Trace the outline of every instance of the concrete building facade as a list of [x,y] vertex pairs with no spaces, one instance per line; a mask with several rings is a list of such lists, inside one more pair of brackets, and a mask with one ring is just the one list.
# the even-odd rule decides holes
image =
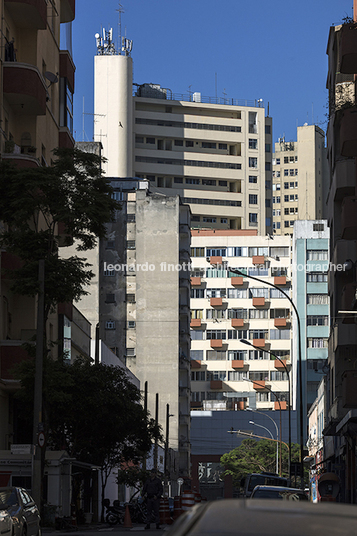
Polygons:
[[[291,237],[259,237],[252,231],[216,231],[192,230],[191,253],[192,264],[191,281],[191,407],[202,410],[243,410],[247,408],[262,410],[287,410],[289,398],[287,375],[283,366],[275,356],[283,360],[289,370],[292,366],[291,341],[291,310],[290,303],[279,290],[264,285],[264,280],[274,283],[290,296],[291,292]],[[260,283],[229,271],[229,267],[236,267],[244,273],[262,279]],[[252,343],[256,348],[243,343],[242,339]],[[296,380],[290,371],[291,384]],[[292,398],[291,405],[295,410],[295,402]]]
[[315,220],[325,218],[325,205],[328,181],[327,162],[327,154],[325,144],[325,134],[319,126],[306,124],[297,128],[297,141],[286,142],[283,136],[275,145],[275,151],[273,155],[273,194],[272,198],[273,216],[273,233],[279,235],[288,234],[292,235],[294,222],[298,220]]
[[[329,298],[328,290],[329,248],[329,228],[326,220],[305,221],[295,221],[293,229],[292,281],[293,291],[293,300],[299,313],[301,330],[301,348],[303,399],[302,403],[304,422],[304,433],[307,434],[307,415],[311,406],[316,398],[318,385],[326,371],[326,367],[328,356],[328,343],[330,332]],[[296,324],[294,324],[293,337],[294,355],[298,357],[299,353],[298,344],[299,333]],[[295,375],[299,374],[297,358],[294,362]]]

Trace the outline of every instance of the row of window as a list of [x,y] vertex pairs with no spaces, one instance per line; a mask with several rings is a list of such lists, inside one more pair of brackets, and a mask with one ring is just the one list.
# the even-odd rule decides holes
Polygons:
[[254,288],[252,287],[247,289],[231,288],[213,288],[201,289],[191,288],[191,299],[210,298],[223,298],[242,299],[262,297],[267,299],[272,298],[285,298],[285,296],[279,289],[273,288]]
[[274,340],[290,340],[290,329],[274,329],[268,330],[269,329],[231,330],[220,329],[212,330],[190,330],[191,340],[234,340],[247,339],[251,340],[255,339]]
[[135,156],[135,162],[147,163],[184,166],[205,167],[217,168],[226,169],[234,169],[236,170],[241,169],[241,164],[237,163],[221,162],[212,162],[208,161],[192,160],[171,158],[149,157],[139,156]]
[[161,120],[140,118],[136,118],[135,121],[136,124],[143,124],[148,125],[169,127],[190,129],[213,130],[218,131],[237,132],[241,132],[241,126],[224,125],[201,123],[175,121]]
[[[205,318],[208,319],[266,319],[274,319],[279,318],[290,319],[290,310],[285,308],[279,309],[246,309],[239,308],[235,309],[206,309]],[[204,319],[204,309],[191,309],[191,319]]]
[[[209,268],[207,269],[201,268],[191,271],[191,277],[212,278],[226,278],[235,277],[237,274],[223,268]],[[262,265],[258,265],[254,267],[250,268],[244,267],[236,268],[243,274],[247,274],[255,276],[269,276],[269,268],[267,262]],[[272,277],[281,276],[288,276],[288,269],[283,267],[271,267],[270,272]]]
[[[284,202],[289,202],[298,201],[298,194],[293,194],[289,195],[284,195]],[[279,196],[272,196],[273,204],[277,204],[281,203],[281,197]]]
[[[191,391],[191,401],[194,402],[213,401],[211,400],[223,401],[227,402],[232,403],[232,398],[227,398],[224,392],[216,391],[207,392],[201,391]],[[269,392],[256,392],[256,402],[268,402],[270,401],[275,402],[277,399],[281,401],[289,401],[289,396],[288,392],[279,392],[274,395]],[[237,397],[238,401],[242,398],[241,397]],[[241,400],[247,402],[245,398]]]
[[[262,350],[229,350],[228,352],[223,350],[192,350],[190,352],[191,359],[200,361],[207,360],[231,361],[236,360],[244,361],[259,360],[271,360],[271,357],[269,353]],[[288,360],[290,359],[290,350],[274,350],[274,355],[281,359]]]
[[262,371],[260,372],[256,371],[252,372],[244,371],[191,371],[191,381],[209,381],[213,380],[230,381],[242,381],[245,379],[256,381],[288,381],[288,374],[284,371]]
[[[294,182],[284,182],[284,189],[289,189],[298,188],[298,182],[296,181],[292,181]],[[275,183],[277,184],[273,184],[273,188],[272,189],[273,191],[277,191],[281,190],[281,184],[279,183]]]
[[284,257],[288,257],[290,253],[290,248],[282,246],[280,247],[226,247],[220,248],[214,247],[191,247],[191,257],[208,257],[212,256],[233,257],[241,257],[264,256],[277,257],[275,256]]
[[[284,159],[284,164],[293,163],[298,161],[298,157],[297,155],[294,155],[290,156],[285,156]],[[280,165],[281,161],[281,159],[280,158],[276,158],[274,159],[273,160],[273,165]]]
[[[283,176],[287,177],[288,176],[298,176],[298,169],[284,169],[283,172]],[[281,177],[281,171],[279,170],[275,170],[272,172],[272,176],[277,178]]]

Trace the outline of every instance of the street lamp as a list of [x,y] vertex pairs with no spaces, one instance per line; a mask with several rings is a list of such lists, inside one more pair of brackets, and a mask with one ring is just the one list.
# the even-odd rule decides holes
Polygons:
[[[279,417],[280,424],[279,428],[280,432],[280,437],[279,441],[280,445],[280,453],[279,474],[281,477],[282,467],[282,430],[281,403],[276,393],[269,388],[269,387],[265,386],[265,390],[266,389],[272,394],[273,394],[277,401],[279,405],[279,409],[280,419]],[[247,378],[243,378],[244,381],[248,381],[254,385],[258,381],[254,381]]]
[[[289,480],[291,477],[290,473],[291,469],[291,390],[289,370],[287,368],[285,363],[280,358],[270,351],[265,349],[264,351],[270,354],[282,364],[286,372],[288,381],[288,399],[289,397],[288,406],[288,416],[289,438]],[[241,343],[248,345],[258,350],[262,350],[262,349],[252,344],[251,342],[244,339],[240,339]]]
[[[276,460],[276,472],[278,475],[279,471],[279,462],[278,447],[279,443],[278,434],[277,435],[277,439]],[[262,425],[258,424],[253,421],[249,421],[249,424],[260,427],[266,430],[270,435],[273,440],[273,435],[269,429]]]
[[265,284],[280,291],[284,295],[291,305],[296,315],[298,331],[298,363],[299,385],[299,404],[300,414],[299,419],[300,451],[300,461],[301,483],[301,489],[304,489],[304,466],[303,462],[304,454],[304,436],[303,413],[303,398],[302,375],[302,362],[301,339],[301,327],[299,314],[295,305],[290,296],[280,288],[272,283],[247,274],[236,268],[231,268],[227,265],[227,271],[256,281],[260,283]]

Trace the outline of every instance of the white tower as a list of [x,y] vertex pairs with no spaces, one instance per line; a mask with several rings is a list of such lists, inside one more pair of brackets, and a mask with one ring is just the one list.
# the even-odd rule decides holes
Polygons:
[[112,39],[112,28],[109,32],[103,31],[103,37],[96,33],[97,53],[95,57],[95,71],[94,75],[95,81],[94,108],[94,140],[103,143],[103,155],[107,160],[103,167],[107,177],[131,177],[133,166],[133,114],[132,83],[133,69],[130,54],[132,46],[132,41],[122,37],[122,45],[120,53],[116,50]]

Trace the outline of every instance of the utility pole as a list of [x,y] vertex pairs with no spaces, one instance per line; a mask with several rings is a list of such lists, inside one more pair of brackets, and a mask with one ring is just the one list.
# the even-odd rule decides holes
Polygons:
[[[158,440],[156,437],[154,447],[154,468],[156,472],[158,468]],[[156,393],[155,412],[155,421],[157,427],[158,425],[158,415],[159,399],[159,395],[160,394]]]

